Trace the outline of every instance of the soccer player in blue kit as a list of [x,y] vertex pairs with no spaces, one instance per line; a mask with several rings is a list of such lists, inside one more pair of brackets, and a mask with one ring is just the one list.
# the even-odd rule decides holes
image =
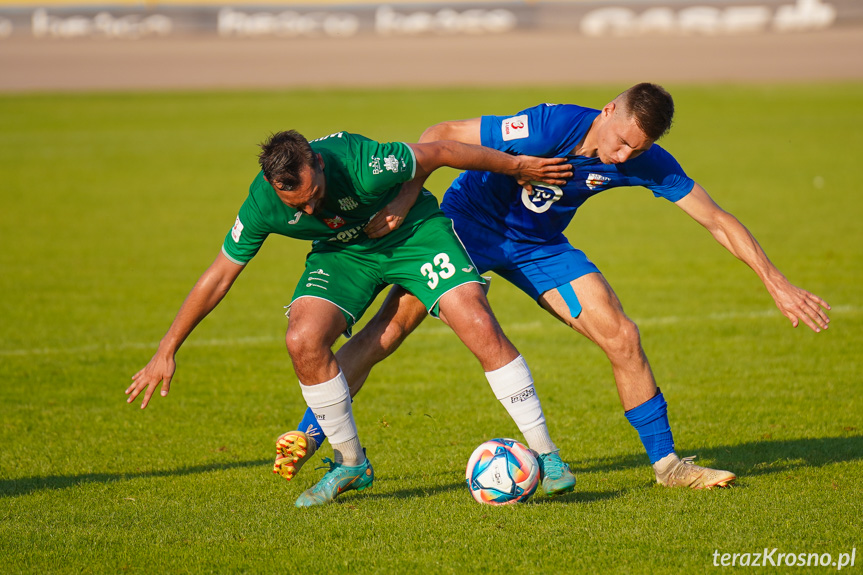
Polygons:
[[[627,316],[609,283],[583,252],[573,247],[563,233],[580,206],[591,196],[619,186],[641,186],[674,203],[711,233],[717,242],[755,271],[783,315],[796,327],[801,321],[816,332],[828,328],[827,303],[821,298],[792,284],[770,261],[752,234],[732,215],[720,208],[700,185],[686,175],[672,155],[654,143],[670,129],[674,110],[673,99],[662,87],[644,82],[626,90],[599,111],[574,105],[539,105],[510,116],[492,116],[440,123],[425,131],[419,141],[453,140],[482,145],[513,154],[568,158],[575,175],[563,186],[536,184],[530,193],[509,176],[477,171],[462,172],[446,193],[441,206],[480,272],[493,271],[513,283],[559,320],[597,344],[610,359],[624,415],[639,434],[660,485],[699,488],[725,487],[735,481],[735,473],[694,465],[691,457],[680,459],[675,452],[665,399],[657,385],[641,343],[638,328]],[[426,315],[424,307],[407,291],[394,286],[378,314],[336,354],[349,380],[352,395],[359,391],[374,364],[389,356]],[[299,430],[281,436],[277,465],[289,465],[298,470],[322,439],[313,419],[305,415]],[[401,215],[415,199],[402,195],[369,226],[384,232],[400,225]]]

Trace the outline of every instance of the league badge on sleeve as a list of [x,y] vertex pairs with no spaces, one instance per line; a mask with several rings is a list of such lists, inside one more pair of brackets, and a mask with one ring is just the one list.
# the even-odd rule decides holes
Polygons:
[[238,243],[239,241],[244,227],[238,215],[235,222],[235,223],[231,231],[231,236],[235,243]]
[[383,159],[385,169],[395,173],[399,172],[401,168],[401,164],[399,160],[392,154]]
[[503,141],[508,141],[516,139],[523,139],[529,137],[528,115],[521,115],[512,118],[508,118],[502,122],[501,128]]

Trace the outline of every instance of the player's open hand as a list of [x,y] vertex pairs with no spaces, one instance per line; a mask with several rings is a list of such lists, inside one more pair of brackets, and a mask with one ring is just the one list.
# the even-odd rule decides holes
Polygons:
[[172,355],[163,356],[157,353],[146,366],[132,377],[133,382],[124,392],[129,396],[126,403],[132,403],[141,392],[145,390],[140,409],[145,409],[157,387],[161,384],[161,397],[167,396],[170,388],[170,383],[176,368],[175,360]]
[[815,332],[819,332],[828,328],[830,320],[825,311],[831,309],[830,305],[820,297],[796,286],[788,283],[772,294],[778,308],[791,322],[793,327],[797,327],[801,321]]
[[518,156],[519,164],[515,174],[517,181],[529,192],[533,191],[531,182],[540,182],[553,185],[563,185],[572,177],[573,173],[571,164],[565,163],[567,158],[542,158],[531,156]]
[[370,220],[363,229],[370,238],[380,238],[401,226],[406,216],[416,201],[421,185],[412,183],[411,185],[405,184],[399,194],[387,205],[370,219]]
[[404,220],[404,217],[392,213],[386,208],[376,214],[369,222],[364,229],[369,238],[378,238],[382,237],[398,228]]

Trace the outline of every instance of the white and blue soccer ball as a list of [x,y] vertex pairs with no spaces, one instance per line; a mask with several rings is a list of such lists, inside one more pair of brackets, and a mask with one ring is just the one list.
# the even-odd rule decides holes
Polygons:
[[503,505],[526,501],[535,491],[539,482],[539,465],[532,451],[516,440],[504,438],[497,438],[485,442],[476,448],[470,457],[466,469],[466,481],[473,498],[481,504]]

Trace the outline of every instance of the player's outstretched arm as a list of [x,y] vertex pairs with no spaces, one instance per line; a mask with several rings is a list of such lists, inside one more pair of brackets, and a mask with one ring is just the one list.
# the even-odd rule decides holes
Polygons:
[[161,396],[166,396],[169,392],[171,380],[176,368],[175,355],[185,340],[202,319],[218,305],[244,267],[229,260],[220,252],[216,259],[207,270],[203,273],[182,305],[168,331],[161,341],[158,350],[145,367],[132,376],[132,383],[124,392],[129,396],[126,403],[132,403],[143,390],[144,393],[140,409],[146,408],[155,390],[161,383]]
[[[428,175],[419,175],[409,182],[404,184],[400,193],[393,201],[371,219],[364,230],[370,238],[379,238],[398,228],[415,202]],[[470,120],[449,121],[437,124],[425,130],[419,139],[419,143],[433,142],[443,140],[454,140],[462,143],[480,145],[480,117]]]
[[421,136],[418,144],[410,144],[417,158],[417,175],[411,182],[406,183],[398,196],[370,220],[365,229],[368,236],[374,238],[381,237],[400,226],[406,215],[415,202],[425,180],[437,168],[446,166],[458,169],[471,169],[496,172],[513,176],[530,192],[532,188],[531,182],[540,181],[550,184],[563,185],[572,175],[571,165],[565,163],[565,158],[540,158],[529,156],[515,156],[480,146],[480,118],[469,120],[444,122],[428,128]]
[[827,329],[830,321],[825,311],[830,309],[830,305],[820,297],[794,285],[774,266],[752,234],[736,217],[720,208],[697,182],[689,194],[676,202],[679,207],[710,231],[714,238],[736,257],[752,268],[764,284],[779,309],[791,322],[794,328],[802,322],[816,332]]
[[466,120],[448,121],[436,124],[426,129],[421,136],[419,140],[420,143],[445,140],[452,140],[468,144],[481,145],[481,118],[475,118]]
[[541,158],[530,156],[512,155],[479,145],[467,144],[451,140],[443,140],[424,143],[409,144],[415,153],[417,164],[417,177],[426,177],[436,169],[445,166],[457,169],[487,171],[499,173],[514,177],[521,183],[539,181],[555,185],[564,185],[573,174],[571,165],[565,163],[567,158]]

